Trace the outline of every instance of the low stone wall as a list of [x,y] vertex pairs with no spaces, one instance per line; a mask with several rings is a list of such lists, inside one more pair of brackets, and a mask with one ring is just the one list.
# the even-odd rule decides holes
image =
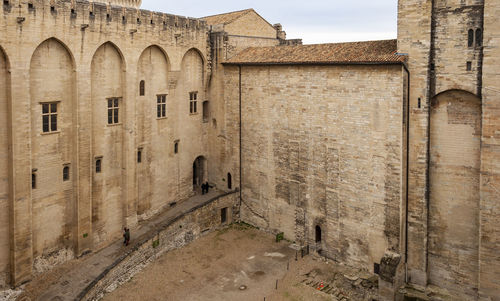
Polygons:
[[[204,203],[196,207],[159,227],[154,233],[149,233],[132,248],[121,256],[79,294],[76,300],[98,300],[102,298],[104,294],[112,291],[129,280],[136,274],[164,253],[184,246],[204,235],[228,225],[237,220],[239,213],[239,192],[232,192],[227,194],[219,196]],[[221,218],[221,210],[226,207],[226,222],[222,223]]]

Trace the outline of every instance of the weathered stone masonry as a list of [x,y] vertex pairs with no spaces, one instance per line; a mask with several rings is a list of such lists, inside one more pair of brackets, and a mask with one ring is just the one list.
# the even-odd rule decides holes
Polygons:
[[[207,180],[219,189],[228,191],[241,187],[241,205],[239,218],[272,233],[284,232],[287,238],[343,263],[374,273],[380,265],[380,300],[399,300],[407,291],[418,290],[421,296],[442,293],[452,300],[500,300],[500,212],[500,117],[499,112],[500,74],[500,4],[498,0],[398,0],[398,40],[360,43],[297,46],[301,41],[287,40],[280,24],[271,25],[252,9],[197,19],[139,10],[140,1],[112,1],[111,5],[81,1],[3,1],[0,23],[0,254],[0,287],[28,282],[34,274],[89,251],[97,250],[119,237],[123,225],[131,227],[195,193],[199,182]],[[42,125],[43,103],[57,103],[57,131],[45,132]],[[108,122],[108,100],[116,100],[120,120]],[[161,98],[166,100],[165,115],[157,114]],[[390,59],[376,60],[377,53]],[[257,60],[251,53],[262,53]],[[63,179],[63,168],[70,174]]]

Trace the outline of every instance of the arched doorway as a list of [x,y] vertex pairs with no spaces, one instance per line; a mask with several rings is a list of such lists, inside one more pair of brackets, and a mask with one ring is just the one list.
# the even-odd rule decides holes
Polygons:
[[322,239],[322,231],[320,226],[318,224],[315,228],[315,242],[317,243],[321,243]]
[[228,189],[231,190],[232,188],[232,177],[231,173],[228,173],[227,176],[227,181]]
[[430,131],[430,185],[428,245],[428,270],[430,283],[472,296],[476,294],[478,280],[479,200],[481,121],[481,102],[478,97],[465,91],[452,90],[441,93],[432,99]]
[[206,161],[205,157],[201,156],[199,156],[193,163],[193,190],[197,190],[202,186],[200,185],[207,181],[206,172]]

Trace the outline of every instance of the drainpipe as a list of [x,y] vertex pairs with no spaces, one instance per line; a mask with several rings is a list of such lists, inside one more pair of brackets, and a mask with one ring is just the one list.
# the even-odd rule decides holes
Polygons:
[[242,66],[238,64],[239,78],[239,177],[240,181],[239,198],[240,198],[239,203],[239,219],[241,223],[242,193],[242,140],[242,107],[241,109],[242,101]]
[[407,107],[406,118],[406,176],[405,174],[406,179],[405,200],[406,204],[405,213],[405,282],[407,285],[409,281],[408,268],[408,250],[409,216],[409,176],[410,162],[409,158],[410,150],[410,86],[411,88],[410,82],[411,78],[410,76],[410,72],[407,66],[403,63],[403,67],[407,75],[407,94],[406,107]]

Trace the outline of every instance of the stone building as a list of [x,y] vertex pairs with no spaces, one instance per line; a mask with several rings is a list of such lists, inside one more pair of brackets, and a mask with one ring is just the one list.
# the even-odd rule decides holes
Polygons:
[[436,295],[453,300],[500,300],[500,139],[500,43],[500,1],[466,0],[399,0],[398,40],[315,45],[301,45],[301,40],[287,40],[281,24],[271,25],[252,9],[195,19],[137,9],[142,1],[112,1],[108,4],[71,0],[4,0],[0,29],[0,117],[0,238],[0,286],[17,286],[60,263],[97,250],[120,237],[123,226],[132,227],[196,193],[201,182],[208,181],[222,191],[240,190],[240,219],[271,233],[284,232],[286,238],[332,259],[380,275],[380,300],[391,300]]

